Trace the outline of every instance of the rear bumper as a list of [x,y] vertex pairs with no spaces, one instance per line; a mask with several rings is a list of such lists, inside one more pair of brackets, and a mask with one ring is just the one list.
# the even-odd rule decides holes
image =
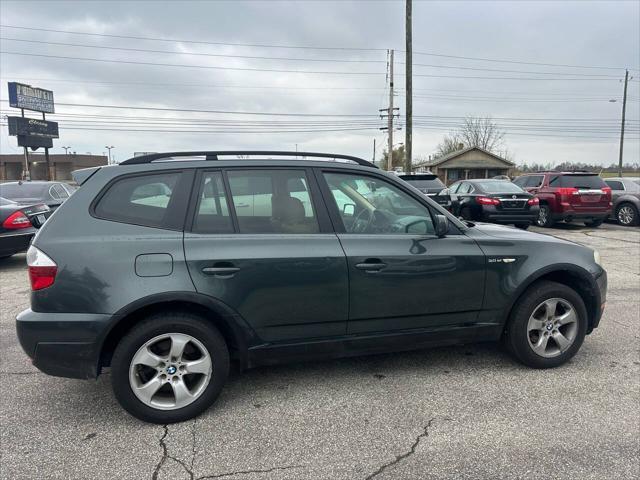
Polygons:
[[27,309],[19,314],[16,319],[16,328],[19,341],[26,354],[31,358],[34,365],[44,373],[55,376],[84,379],[97,377],[98,373],[101,340],[111,319],[111,315],[94,314],[40,313]]
[[552,212],[551,218],[555,220],[565,220],[569,218],[574,219],[599,220],[605,220],[611,215],[612,211],[611,209],[585,210],[580,210],[568,209],[564,208],[561,212]]
[[485,208],[482,213],[482,221],[498,223],[534,223],[538,217],[538,209],[518,212],[508,211],[499,211],[494,208],[489,209]]
[[0,234],[0,256],[12,255],[16,253],[22,252],[27,250],[33,237],[37,230],[34,228],[30,228],[14,233],[6,233]]

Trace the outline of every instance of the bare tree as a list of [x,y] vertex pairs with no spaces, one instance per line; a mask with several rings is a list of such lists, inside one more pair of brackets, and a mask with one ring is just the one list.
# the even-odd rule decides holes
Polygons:
[[[393,149],[392,158],[392,169],[399,167],[401,168],[404,167],[404,160],[405,156],[404,145],[401,145]],[[387,166],[388,151],[383,151],[382,165]]]
[[456,132],[452,132],[445,136],[442,141],[437,147],[435,155],[436,158],[440,158],[463,148],[464,148],[464,144],[461,139],[460,135]]
[[466,117],[462,126],[457,133],[462,140],[464,144],[470,147],[478,147],[490,152],[494,152],[503,145],[504,136],[504,132],[499,129],[491,117]]

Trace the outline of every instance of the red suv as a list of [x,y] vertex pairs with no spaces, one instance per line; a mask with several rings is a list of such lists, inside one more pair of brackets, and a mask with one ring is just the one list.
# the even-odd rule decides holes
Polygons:
[[540,204],[539,216],[537,222],[537,226],[550,227],[557,221],[566,221],[579,220],[591,227],[597,227],[611,214],[612,206],[612,198],[611,189],[597,174],[589,172],[540,172],[521,176],[515,179],[514,183],[539,198]]

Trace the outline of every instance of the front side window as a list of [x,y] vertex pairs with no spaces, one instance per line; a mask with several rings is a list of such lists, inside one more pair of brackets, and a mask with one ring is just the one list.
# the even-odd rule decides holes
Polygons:
[[310,234],[319,232],[319,227],[309,192],[309,185],[305,172],[298,170],[232,170],[227,173],[231,195],[240,233],[258,233]]
[[100,199],[95,207],[95,213],[99,218],[132,224],[155,227],[162,227],[166,222],[167,213],[178,181],[181,174],[180,172],[167,173],[135,176],[122,178],[111,185],[105,194]]
[[405,234],[430,235],[435,233],[433,222],[428,208],[397,187],[382,179],[354,174],[332,173],[325,173],[324,175],[347,233],[366,234]]

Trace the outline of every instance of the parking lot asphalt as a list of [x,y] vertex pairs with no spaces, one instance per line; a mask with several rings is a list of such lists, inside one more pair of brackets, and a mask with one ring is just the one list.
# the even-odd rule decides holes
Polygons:
[[195,421],[167,426],[145,424],[125,414],[113,397],[108,373],[94,382],[49,377],[37,371],[17,344],[13,317],[29,304],[29,289],[23,254],[0,262],[0,478],[5,479],[347,479],[542,479],[616,479],[637,478],[640,468],[640,229],[606,224],[597,229],[568,225],[540,231],[599,249],[609,276],[608,302],[600,327],[589,337],[576,357],[564,367],[541,372],[520,366],[495,345],[473,345],[256,369],[232,377],[216,404]]

